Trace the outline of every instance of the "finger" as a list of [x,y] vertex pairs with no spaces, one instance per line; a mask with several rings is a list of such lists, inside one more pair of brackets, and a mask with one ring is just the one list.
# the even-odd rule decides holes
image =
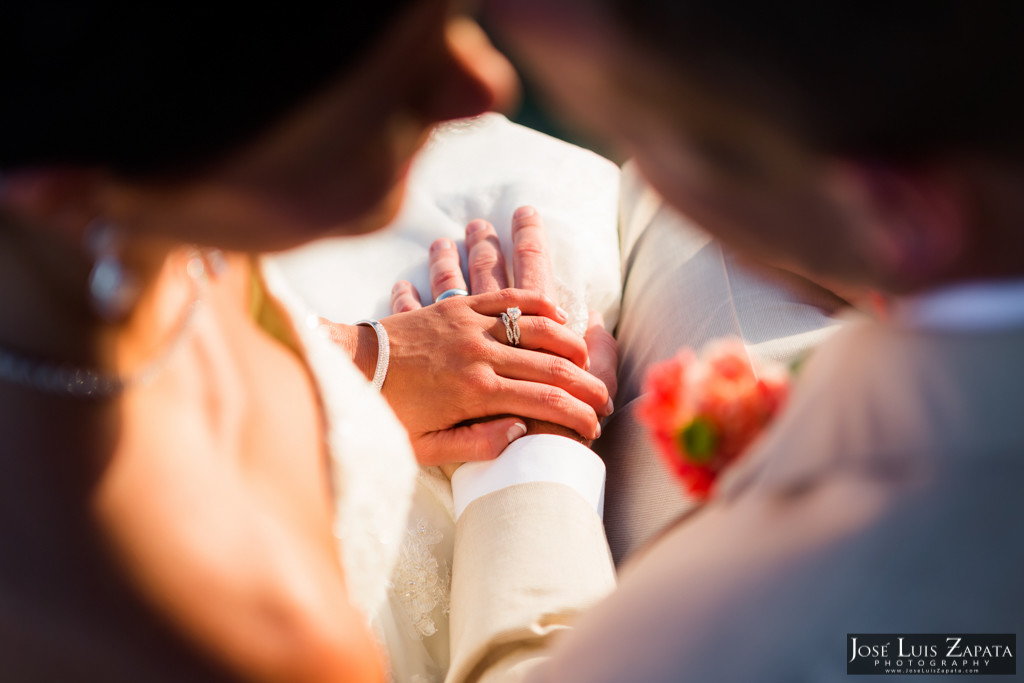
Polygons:
[[536,291],[517,289],[503,289],[499,291],[474,296],[470,298],[469,303],[473,310],[483,315],[498,316],[511,307],[519,307],[523,315],[539,315],[547,317],[560,323],[565,323],[568,319],[567,314],[546,295]]
[[508,284],[504,258],[501,251],[498,237],[493,225],[483,220],[474,220],[466,226],[467,263],[470,281],[470,291],[475,294],[490,292],[506,288]]
[[[521,316],[518,321],[520,333],[519,347],[524,349],[548,352],[564,358],[580,368],[586,369],[589,353],[584,339],[563,325],[543,316]],[[489,331],[493,338],[503,344],[510,344],[504,322],[501,317],[495,317]]]
[[422,305],[419,293],[413,285],[407,281],[399,281],[394,286],[391,293],[391,305],[392,313],[400,313],[421,309]]
[[437,240],[431,245],[429,257],[432,298],[436,299],[440,294],[450,289],[466,289],[465,280],[460,269],[459,254],[455,244],[451,239],[443,238]]
[[[558,388],[570,395],[575,400],[584,403],[598,415],[603,417],[610,413],[609,404],[610,395],[605,381],[591,373],[558,356],[512,349],[503,349],[495,354],[494,372],[503,378]],[[528,417],[536,417],[520,412],[513,412]]]
[[596,411],[588,404],[576,398],[560,387],[542,383],[509,379],[500,376],[495,378],[495,390],[478,397],[478,404],[472,407],[472,412],[483,414],[515,415],[562,425],[576,432],[585,439],[592,440],[599,436],[600,428]]
[[446,463],[491,460],[498,456],[508,444],[524,435],[528,429],[521,418],[514,417],[504,417],[426,434],[417,439],[416,451],[419,463],[423,465],[441,465]]
[[[611,401],[617,393],[618,347],[615,338],[605,329],[603,318],[599,312],[591,311],[589,320],[588,328],[584,336],[591,361],[590,372],[605,384]],[[614,408],[610,403],[608,413]]]
[[516,210],[513,216],[512,226],[514,279],[517,288],[532,290],[552,295],[552,282],[551,267],[547,244],[546,231],[538,213],[533,207],[523,206]]

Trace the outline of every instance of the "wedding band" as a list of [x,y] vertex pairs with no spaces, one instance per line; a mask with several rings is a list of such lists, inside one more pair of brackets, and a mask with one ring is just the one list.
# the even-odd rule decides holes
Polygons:
[[520,329],[518,323],[521,313],[519,307],[508,307],[505,312],[501,314],[501,318],[505,326],[507,338],[510,344],[517,347],[520,345]]
[[437,303],[445,299],[456,296],[467,296],[470,294],[467,290],[460,288],[452,288],[443,292],[435,298],[434,303]]

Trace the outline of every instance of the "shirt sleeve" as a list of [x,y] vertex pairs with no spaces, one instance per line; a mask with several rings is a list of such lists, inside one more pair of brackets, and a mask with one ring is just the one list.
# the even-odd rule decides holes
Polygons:
[[491,461],[465,463],[451,476],[456,520],[471,502],[488,494],[513,485],[532,482],[547,482],[564,484],[573,489],[594,508],[599,517],[603,515],[605,480],[605,464],[591,449],[567,437],[549,434],[526,435],[511,443],[499,457]]

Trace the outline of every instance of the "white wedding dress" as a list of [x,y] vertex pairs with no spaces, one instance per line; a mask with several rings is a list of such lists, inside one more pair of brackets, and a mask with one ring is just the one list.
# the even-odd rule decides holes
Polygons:
[[267,290],[292,317],[305,358],[319,386],[325,417],[335,503],[335,532],[351,599],[367,616],[388,655],[391,680],[412,683],[443,681],[449,662],[448,605],[455,523],[450,482],[438,469],[417,467],[405,431],[382,398],[341,351],[319,333],[317,315],[345,323],[389,315],[389,292],[396,279],[408,279],[429,297],[427,247],[437,237],[448,236],[464,247],[464,225],[473,218],[486,218],[495,225],[507,249],[510,217],[515,208],[526,203],[536,206],[548,226],[551,251],[562,306],[570,313],[572,327],[582,333],[589,309],[601,310],[610,330],[617,318],[621,284],[617,226],[619,168],[597,155],[511,123],[495,114],[446,126],[435,135],[412,169],[407,200],[398,219],[384,231],[364,237],[328,239],[262,260],[262,272]]

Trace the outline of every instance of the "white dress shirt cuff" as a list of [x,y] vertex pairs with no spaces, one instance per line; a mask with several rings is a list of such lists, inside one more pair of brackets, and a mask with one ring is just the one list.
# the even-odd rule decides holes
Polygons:
[[467,463],[458,468],[452,476],[452,487],[456,520],[471,502],[488,494],[513,485],[532,482],[551,482],[565,484],[574,490],[593,506],[599,517],[603,517],[605,478],[605,466],[600,457],[587,447],[567,437],[548,434],[526,435],[512,442],[496,460]]

